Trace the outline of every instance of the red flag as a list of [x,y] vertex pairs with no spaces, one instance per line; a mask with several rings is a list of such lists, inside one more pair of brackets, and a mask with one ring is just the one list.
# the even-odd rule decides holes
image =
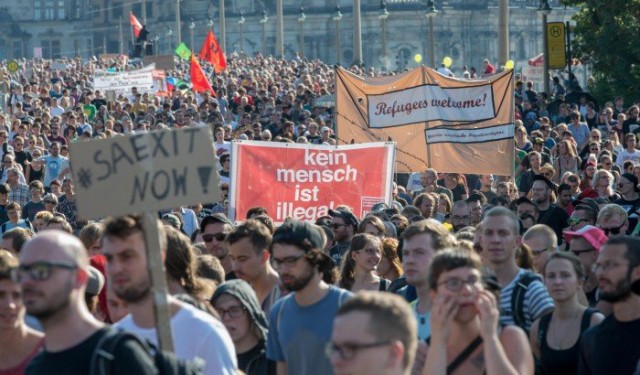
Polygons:
[[201,68],[194,54],[191,55],[190,73],[192,85],[193,92],[200,92],[209,91],[215,96],[216,94],[209,82],[207,78]]
[[137,37],[139,36],[140,31],[142,28],[142,26],[138,20],[131,11],[129,17],[130,24],[133,28],[134,35]]
[[224,53],[220,47],[216,38],[210,29],[201,48],[199,55],[201,59],[209,62],[213,65],[217,73],[224,71],[227,67],[226,60]]

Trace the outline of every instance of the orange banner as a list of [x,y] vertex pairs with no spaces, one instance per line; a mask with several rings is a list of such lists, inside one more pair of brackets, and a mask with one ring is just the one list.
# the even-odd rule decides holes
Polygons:
[[297,220],[314,221],[319,217],[328,215],[328,210],[341,205],[350,206],[357,217],[364,217],[374,204],[381,202],[390,203],[395,149],[394,143],[373,143],[343,146],[328,146],[304,144],[272,143],[246,141],[232,143],[232,160],[230,210],[230,219],[244,222],[248,208],[263,206],[276,223],[282,223],[289,217]]
[[513,104],[513,72],[509,71],[489,77],[485,80],[465,80],[446,77],[427,67],[420,67],[398,75],[381,77],[361,77],[339,67],[336,70],[336,111],[337,135],[340,142],[345,144],[381,141],[389,141],[397,143],[396,172],[416,172],[431,167],[440,172],[507,175],[513,174],[514,147]]

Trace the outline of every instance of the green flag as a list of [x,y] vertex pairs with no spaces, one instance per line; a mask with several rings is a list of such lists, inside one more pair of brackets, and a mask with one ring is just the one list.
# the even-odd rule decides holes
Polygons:
[[181,42],[175,50],[175,53],[181,58],[185,60],[189,60],[191,56],[191,52],[184,42]]

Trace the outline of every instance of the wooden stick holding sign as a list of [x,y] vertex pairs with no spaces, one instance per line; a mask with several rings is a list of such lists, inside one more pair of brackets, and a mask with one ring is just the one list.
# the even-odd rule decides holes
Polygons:
[[216,201],[219,196],[219,176],[216,170],[217,158],[214,151],[211,129],[202,127],[139,133],[107,139],[72,143],[70,152],[73,174],[76,181],[78,200],[78,216],[84,219],[90,219],[144,212],[144,232],[149,272],[154,300],[154,315],[160,348],[169,351],[173,350],[166,280],[162,260],[156,212],[195,203]]

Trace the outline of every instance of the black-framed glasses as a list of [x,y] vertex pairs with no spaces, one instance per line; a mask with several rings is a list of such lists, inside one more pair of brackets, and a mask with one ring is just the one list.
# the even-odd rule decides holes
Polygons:
[[305,255],[300,255],[298,256],[293,256],[285,257],[280,259],[272,256],[270,260],[272,267],[277,270],[281,268],[282,266],[286,266],[288,268],[294,267],[300,259],[304,258],[307,256]]
[[221,232],[220,233],[212,234],[203,234],[202,237],[204,242],[211,242],[215,237],[216,241],[221,242],[225,240],[227,235],[227,233]]
[[44,203],[47,204],[51,204],[56,205],[57,203],[55,201],[51,200],[44,200]]
[[605,228],[601,227],[600,229],[602,229],[607,237],[610,234],[616,235],[620,234],[620,232],[622,228],[626,223],[626,222],[617,227]]
[[358,351],[368,349],[385,346],[390,344],[393,342],[390,340],[381,341],[369,343],[354,343],[336,344],[332,342],[327,342],[325,349],[326,354],[330,359],[333,355],[338,354],[342,360],[347,361],[352,360],[356,355]]
[[454,292],[458,292],[462,289],[464,285],[469,285],[472,289],[477,290],[480,283],[480,278],[476,276],[472,276],[466,280],[456,277],[452,277],[448,279],[437,284],[438,286],[443,285],[450,291]]
[[53,268],[59,268],[69,270],[74,270],[78,268],[77,264],[73,264],[57,262],[48,262],[43,261],[39,262],[35,262],[31,264],[21,264],[19,267],[19,275],[18,279],[22,279],[23,274],[28,274],[31,279],[35,281],[43,281],[48,280],[51,276]]
[[595,273],[599,270],[601,270],[605,272],[611,269],[616,268],[622,265],[622,264],[612,261],[607,260],[607,261],[602,262],[593,264],[592,268],[592,272]]
[[237,305],[231,307],[227,309],[216,308],[216,310],[220,315],[221,319],[225,319],[225,315],[232,319],[236,319],[241,317],[244,316],[246,310],[248,310],[243,306]]

